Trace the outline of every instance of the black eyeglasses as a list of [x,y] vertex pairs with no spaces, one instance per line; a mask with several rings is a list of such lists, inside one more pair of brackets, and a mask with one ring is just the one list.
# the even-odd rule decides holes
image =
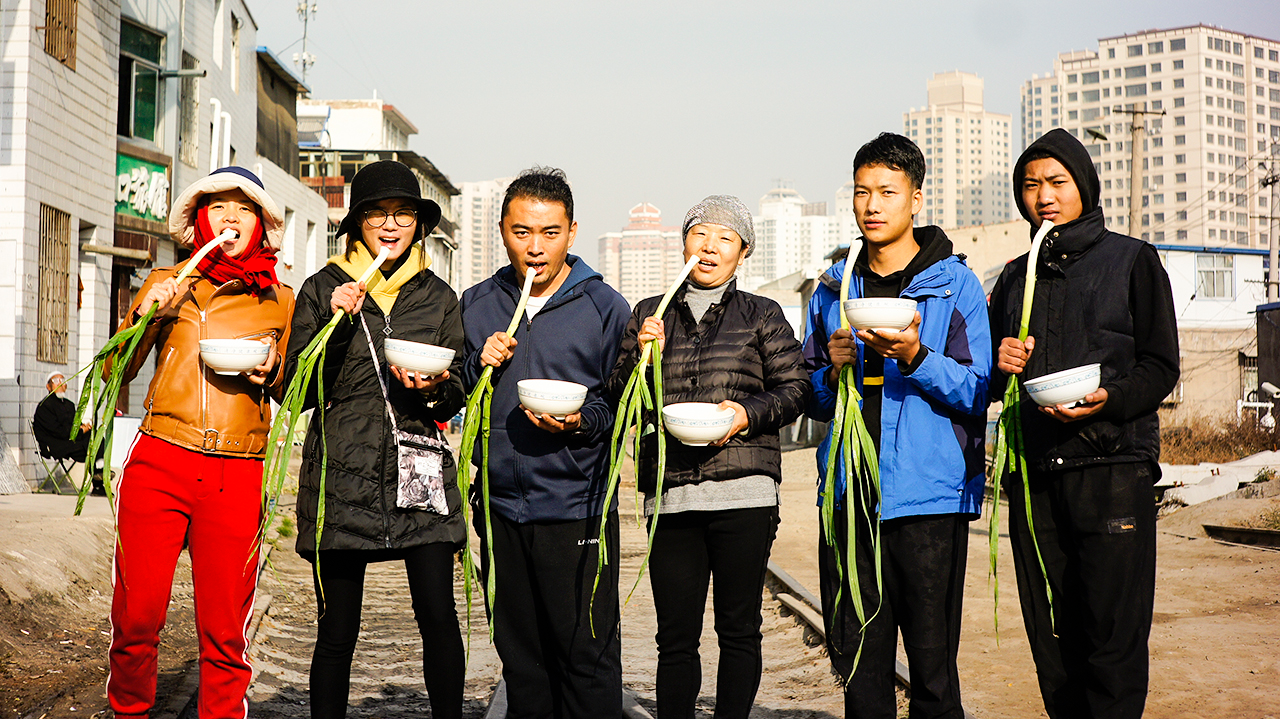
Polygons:
[[396,224],[401,227],[410,227],[416,220],[416,211],[411,209],[399,209],[393,213],[389,213],[381,209],[375,209],[369,210],[364,213],[364,220],[369,226],[374,228],[381,227],[386,223],[388,216],[393,217]]

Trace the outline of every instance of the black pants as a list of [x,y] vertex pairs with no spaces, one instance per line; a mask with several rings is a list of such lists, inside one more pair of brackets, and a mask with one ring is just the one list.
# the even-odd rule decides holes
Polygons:
[[323,587],[323,601],[317,584],[319,620],[310,676],[310,699],[313,719],[328,719],[346,717],[352,660],[360,626],[365,570],[369,562],[403,559],[406,569],[414,614],[423,643],[423,672],[433,719],[461,719],[465,677],[465,653],[456,611],[453,589],[454,546],[449,543],[433,543],[402,550],[372,551],[348,550],[328,550],[320,552],[320,577]]
[[[597,571],[600,517],[566,522],[516,524],[494,514],[492,532],[496,573],[493,603],[494,639],[507,687],[508,719],[588,719],[620,717],[622,701],[621,652],[618,592],[619,537],[617,511],[610,513],[606,527],[607,559],[594,599],[594,634],[587,612]],[[489,570],[482,510],[474,513],[477,533],[481,539],[482,570],[487,580]]]
[[1148,684],[1148,644],[1154,601],[1156,543],[1153,465],[1145,462],[1094,466],[1065,471],[1030,474],[1033,525],[1052,591],[1055,624],[1051,624],[1044,577],[1027,527],[1023,489],[1016,477],[1008,483],[1010,536],[1023,616],[1047,712],[1052,719],[1101,718],[1137,718],[1143,714]]
[[761,599],[767,565],[779,520],[778,506],[705,512],[693,511],[660,516],[650,557],[650,577],[657,619],[658,668],[656,685],[658,719],[693,719],[701,682],[700,640],[709,582],[714,575],[714,616],[719,649],[715,719],[745,719],[749,715],[762,673]]
[[[896,644],[900,629],[908,662],[911,683],[910,718],[963,718],[957,662],[970,515],[947,514],[900,518],[881,523],[881,564],[883,575],[884,602],[878,600],[868,531],[861,517],[858,522],[857,562],[864,607],[869,615],[879,603],[879,613],[867,624],[861,659],[850,678],[860,639],[858,618],[849,600],[847,579],[837,607],[836,598],[840,585],[833,549],[819,537],[819,570],[828,651],[834,668],[847,682],[845,689],[845,718],[891,719],[896,716],[895,679]],[[836,533],[844,547],[847,516],[843,509],[835,512]]]

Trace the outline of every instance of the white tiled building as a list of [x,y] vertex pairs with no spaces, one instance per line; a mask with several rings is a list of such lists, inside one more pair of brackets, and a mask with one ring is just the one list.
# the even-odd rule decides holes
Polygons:
[[[1280,42],[1205,25],[1196,25],[1099,39],[1098,50],[1060,54],[1049,78],[1032,79],[1024,87],[1024,108],[1037,87],[1046,106],[1051,86],[1057,88],[1052,105],[1061,108],[1058,123],[1027,127],[1041,119],[1024,115],[1023,139],[1028,143],[1059,124],[1081,139],[1089,149],[1102,180],[1102,200],[1109,228],[1158,243],[1267,247],[1269,228],[1258,216],[1277,215],[1261,183],[1280,144]],[[1141,226],[1129,228],[1131,134],[1129,115],[1116,110],[1136,109],[1152,112],[1143,118]]]
[[936,74],[928,83],[928,105],[903,114],[903,133],[919,145],[924,154],[928,168],[923,189],[924,207],[917,217],[917,224],[947,227],[999,223],[1010,219],[1014,212],[1010,190],[1011,151],[1010,144],[1010,115],[985,111],[983,103],[984,80],[971,73],[954,71]]
[[683,243],[680,227],[663,226],[661,211],[651,203],[640,203],[630,209],[629,222],[621,231],[603,233],[598,239],[598,271],[602,274],[604,281],[615,289],[633,306],[642,299],[663,294],[678,275],[684,264]]
[[[16,0],[0,10],[6,40],[0,50],[0,83],[10,94],[0,106],[0,306],[11,308],[0,319],[0,463],[17,467],[29,482],[43,473],[28,425],[50,371],[73,375],[110,336],[151,267],[169,265],[182,256],[167,234],[167,207],[174,193],[221,164],[238,164],[256,172],[287,216],[287,241],[278,270],[283,281],[296,286],[318,263],[317,226],[325,216],[324,200],[296,180],[296,151],[281,154],[274,139],[296,130],[291,100],[303,87],[265,50],[255,46],[256,24],[243,0],[208,2],[110,0],[88,3],[65,0]],[[122,396],[120,409],[136,414],[150,374],[149,366]]]

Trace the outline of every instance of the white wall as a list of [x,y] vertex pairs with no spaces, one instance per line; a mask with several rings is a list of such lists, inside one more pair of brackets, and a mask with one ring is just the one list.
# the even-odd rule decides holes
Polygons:
[[[45,7],[43,0],[7,0],[0,9],[0,30],[5,37],[0,49],[0,87],[4,87],[5,101],[0,104],[0,306],[6,309],[0,313],[0,426],[15,461],[30,480],[40,467],[27,423],[44,394],[43,379],[53,369],[73,374],[93,333],[106,324],[105,312],[96,300],[105,267],[109,285],[109,260],[79,253],[80,227],[86,227],[86,237],[109,235],[114,219],[115,131],[119,9],[115,2],[80,3],[77,15],[76,68],[72,70],[44,52],[43,30]],[[60,365],[36,360],[39,207],[43,203],[70,214],[70,251],[68,360]],[[85,305],[77,310],[77,269],[85,283]]]

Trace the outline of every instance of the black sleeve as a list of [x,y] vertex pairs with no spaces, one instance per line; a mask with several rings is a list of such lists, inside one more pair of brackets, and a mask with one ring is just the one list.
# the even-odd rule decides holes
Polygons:
[[812,387],[810,378],[805,366],[801,346],[777,304],[769,300],[765,305],[758,332],[764,381],[764,391],[739,401],[748,417],[747,438],[777,433],[780,429],[798,418],[805,408]]
[[429,413],[432,419],[441,422],[446,422],[459,412],[466,401],[466,393],[463,387],[462,370],[464,359],[464,338],[460,307],[456,296],[443,280],[436,279],[441,290],[437,295],[437,301],[445,305],[445,309],[438,336],[439,345],[456,350],[449,371],[449,378],[430,393],[423,393],[423,400],[429,403]]
[[[333,316],[328,305],[332,289],[324,292],[323,276],[318,273],[306,280],[297,294],[287,347],[284,382],[286,388],[291,384],[298,369],[300,358],[306,348]],[[331,396],[333,387],[346,356],[346,351],[355,332],[355,324],[348,316],[343,316],[338,322],[327,344],[323,372],[326,396]],[[303,409],[315,408],[318,398],[317,387],[313,379],[307,390]]]
[[1180,373],[1176,315],[1169,281],[1155,248],[1145,245],[1139,252],[1131,271],[1129,297],[1134,330],[1136,362],[1132,369],[1103,385],[1108,394],[1108,400],[1098,415],[1114,422],[1124,422],[1154,410],[1175,389]]
[[640,347],[638,339],[638,330],[644,319],[652,309],[647,311],[644,304],[637,304],[624,329],[620,342],[618,356],[611,374],[607,382],[606,390],[615,402],[619,401],[634,370],[639,361]]

